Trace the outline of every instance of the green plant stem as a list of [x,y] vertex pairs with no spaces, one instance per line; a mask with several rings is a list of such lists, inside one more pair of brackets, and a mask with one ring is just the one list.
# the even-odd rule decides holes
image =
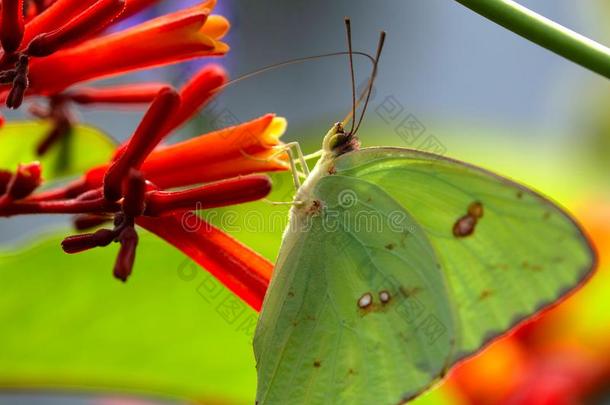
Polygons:
[[610,49],[584,36],[562,26],[526,8],[511,0],[456,0],[456,1],[492,21],[521,36],[545,48],[603,76],[610,79]]

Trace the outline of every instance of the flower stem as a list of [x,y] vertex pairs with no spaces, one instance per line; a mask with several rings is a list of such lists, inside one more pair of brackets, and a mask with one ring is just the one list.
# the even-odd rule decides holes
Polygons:
[[559,55],[603,76],[610,79],[610,49],[584,36],[562,26],[530,10],[511,0],[455,0],[459,3],[511,31]]

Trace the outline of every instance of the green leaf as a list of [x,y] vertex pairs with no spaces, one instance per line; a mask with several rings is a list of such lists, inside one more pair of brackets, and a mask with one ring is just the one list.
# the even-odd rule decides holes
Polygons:
[[106,162],[111,158],[116,146],[107,135],[95,128],[84,125],[77,125],[69,135],[61,140],[55,145],[41,158],[36,153],[37,146],[45,137],[51,127],[48,122],[40,121],[27,121],[6,123],[0,130],[0,169],[15,170],[18,164],[35,161],[41,161],[43,168],[43,176],[46,181],[79,174],[92,167]]
[[201,400],[205,403],[251,403],[254,397],[256,378],[251,342],[257,315],[199,267],[161,240],[142,231],[133,277],[124,285],[113,278],[111,273],[116,250],[115,246],[70,256],[61,251],[59,238],[50,239],[30,249],[0,256],[0,388],[74,389],[78,391],[121,392]]

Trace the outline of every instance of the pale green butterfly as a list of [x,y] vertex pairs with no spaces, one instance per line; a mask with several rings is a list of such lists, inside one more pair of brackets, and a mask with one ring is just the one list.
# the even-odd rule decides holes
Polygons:
[[297,192],[271,283],[265,298],[254,341],[258,377],[257,404],[397,404],[412,399],[439,381],[456,362],[481,350],[484,346],[522,321],[552,305],[582,284],[595,269],[596,255],[585,233],[565,211],[534,191],[475,166],[433,154],[408,149],[380,147],[359,149],[354,130],[347,132],[337,123],[324,138],[321,158]]

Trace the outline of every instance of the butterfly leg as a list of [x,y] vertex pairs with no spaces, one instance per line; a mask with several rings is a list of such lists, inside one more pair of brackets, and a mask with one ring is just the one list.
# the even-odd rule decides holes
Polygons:
[[301,166],[301,170],[304,172],[305,176],[309,176],[310,172],[309,168],[307,165],[306,158],[302,151],[300,144],[297,142],[290,142],[285,145],[283,145],[289,149],[287,150],[293,149],[296,154],[298,159]]
[[295,187],[297,190],[300,188],[301,184],[299,175],[297,170],[295,158],[292,150],[291,150],[289,146],[285,151],[287,152],[289,159],[289,163]]

